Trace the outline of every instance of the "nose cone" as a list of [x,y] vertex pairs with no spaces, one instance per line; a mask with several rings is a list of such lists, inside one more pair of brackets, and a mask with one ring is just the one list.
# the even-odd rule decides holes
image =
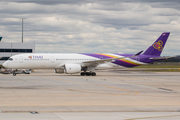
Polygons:
[[8,63],[6,62],[5,62],[1,65],[6,68],[8,67]]

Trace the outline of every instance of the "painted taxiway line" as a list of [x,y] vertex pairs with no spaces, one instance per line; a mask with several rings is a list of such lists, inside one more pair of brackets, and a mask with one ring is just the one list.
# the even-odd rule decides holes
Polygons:
[[170,117],[179,117],[180,115],[170,115],[169,116],[161,116],[147,117],[135,118],[127,119],[124,120],[134,120],[147,119],[159,118],[164,119],[162,118],[167,118],[167,117],[170,119],[172,118],[169,118]]

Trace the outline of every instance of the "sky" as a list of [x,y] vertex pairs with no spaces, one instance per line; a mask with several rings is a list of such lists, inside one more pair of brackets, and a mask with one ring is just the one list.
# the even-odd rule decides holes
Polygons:
[[30,43],[34,42],[37,44],[35,49],[37,53],[134,53],[134,54],[142,50],[146,50],[161,34],[163,32],[171,32],[163,52],[162,55],[166,56],[171,55],[180,55],[180,1],[178,0],[106,0],[0,0],[0,36],[3,36],[2,42],[21,42],[22,36],[22,18],[24,18],[24,43]]

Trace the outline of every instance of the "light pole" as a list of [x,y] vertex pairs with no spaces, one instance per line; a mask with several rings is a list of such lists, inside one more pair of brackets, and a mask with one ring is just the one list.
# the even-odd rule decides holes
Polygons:
[[22,20],[22,44],[23,42],[23,20],[26,20],[26,18],[21,18]]

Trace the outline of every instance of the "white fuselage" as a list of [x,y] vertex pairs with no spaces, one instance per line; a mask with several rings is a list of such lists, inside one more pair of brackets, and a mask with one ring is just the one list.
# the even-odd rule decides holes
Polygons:
[[[2,65],[5,66],[7,67],[5,68],[18,69],[57,69],[61,67],[65,64],[79,64],[82,66],[84,66],[83,62],[97,60],[101,59],[100,58],[96,58],[94,57],[88,56],[81,54],[57,54],[37,53],[39,54],[33,53],[29,53],[31,54],[21,54],[11,57],[14,59],[11,61],[6,62]],[[119,66],[109,62],[107,63],[98,65],[95,69],[103,69],[114,68],[119,67]]]

